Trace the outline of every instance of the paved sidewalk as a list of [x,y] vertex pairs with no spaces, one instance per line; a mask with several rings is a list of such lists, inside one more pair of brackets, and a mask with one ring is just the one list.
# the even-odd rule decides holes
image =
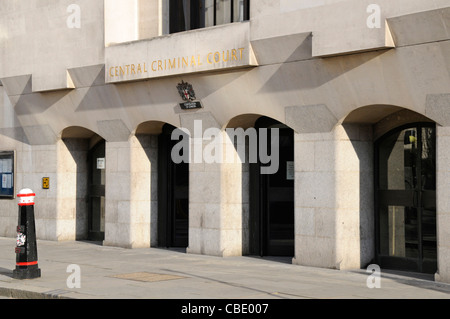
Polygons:
[[[291,299],[312,298],[316,299],[341,298],[347,299],[362,298],[374,299],[414,298],[424,299],[433,298],[437,299],[450,298],[450,285],[432,281],[430,276],[420,276],[402,273],[382,272],[380,288],[369,289],[365,283],[369,275],[365,270],[343,271],[299,266],[290,264],[290,259],[276,258],[271,259],[252,257],[231,257],[225,258],[187,254],[182,251],[158,249],[128,249],[102,246],[86,242],[55,242],[38,240],[38,259],[42,274],[40,278],[29,280],[17,280],[12,278],[12,271],[15,267],[15,238],[0,238],[0,295],[15,298],[28,298],[130,299]],[[69,288],[66,281],[72,273],[67,272],[68,265],[77,264],[81,271],[81,288]]]

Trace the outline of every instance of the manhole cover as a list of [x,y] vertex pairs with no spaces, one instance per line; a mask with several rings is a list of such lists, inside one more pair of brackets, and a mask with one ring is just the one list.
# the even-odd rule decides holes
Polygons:
[[143,272],[138,272],[136,273],[122,274],[111,276],[111,277],[115,278],[131,280],[145,282],[153,282],[164,281],[180,279],[186,278],[186,277],[164,274],[153,273]]

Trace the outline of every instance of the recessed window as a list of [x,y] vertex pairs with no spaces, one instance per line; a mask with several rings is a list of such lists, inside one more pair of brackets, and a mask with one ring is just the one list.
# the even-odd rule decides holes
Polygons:
[[0,154],[0,198],[13,198],[14,196],[14,151],[1,151]]
[[169,11],[170,19],[169,23],[170,33],[173,33],[202,28],[234,22],[241,22],[249,19],[249,0],[170,0],[169,7],[170,5]]

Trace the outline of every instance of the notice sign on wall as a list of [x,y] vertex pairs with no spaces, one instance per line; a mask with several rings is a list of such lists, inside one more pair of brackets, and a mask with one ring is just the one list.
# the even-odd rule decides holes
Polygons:
[[97,158],[97,169],[105,169],[105,158]]
[[287,161],[286,164],[286,179],[289,180],[294,180],[295,176],[295,172],[294,161]]
[[12,174],[2,174],[2,188],[7,189],[11,189],[12,187]]
[[14,152],[0,152],[0,198],[12,198],[14,195]]
[[42,188],[45,189],[49,189],[50,187],[50,178],[48,177],[43,177],[42,180]]

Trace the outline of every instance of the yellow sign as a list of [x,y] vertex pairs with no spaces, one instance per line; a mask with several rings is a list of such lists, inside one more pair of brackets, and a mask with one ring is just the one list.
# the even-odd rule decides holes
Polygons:
[[42,180],[42,188],[45,189],[49,189],[49,177],[43,177]]

